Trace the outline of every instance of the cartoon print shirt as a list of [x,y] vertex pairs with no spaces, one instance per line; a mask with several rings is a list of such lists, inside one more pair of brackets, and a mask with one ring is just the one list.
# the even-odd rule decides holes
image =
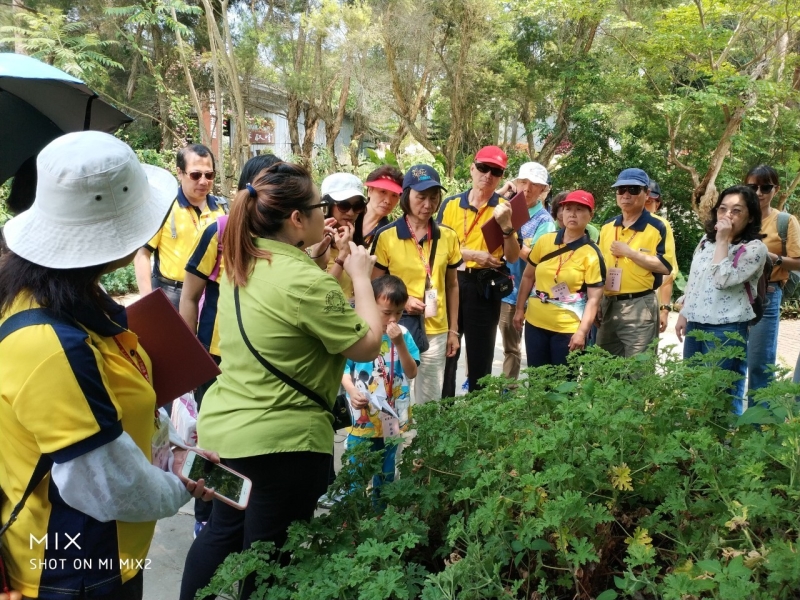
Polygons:
[[[393,409],[399,418],[400,431],[407,430],[410,414],[411,400],[409,390],[409,381],[403,370],[396,347],[391,342],[387,334],[382,336],[380,356],[370,362],[355,362],[347,359],[345,373],[350,374],[356,387],[371,401],[368,407],[363,409],[354,409],[350,404],[354,425],[350,430],[350,434],[359,437],[383,437],[379,406],[385,402]],[[405,344],[412,358],[419,364],[420,358],[419,351],[411,335],[406,328],[401,325]],[[389,386],[391,380],[391,391]]]

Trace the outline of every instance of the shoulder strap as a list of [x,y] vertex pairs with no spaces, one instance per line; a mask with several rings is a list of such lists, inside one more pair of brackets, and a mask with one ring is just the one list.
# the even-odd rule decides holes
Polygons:
[[540,259],[539,264],[540,264],[557,257],[567,252],[575,251],[576,250],[590,242],[588,234],[584,234],[582,237],[558,249],[547,254]]
[[239,286],[235,286],[234,291],[234,298],[236,315],[239,329],[243,340],[248,349],[258,361],[263,366],[271,373],[283,382],[315,402],[328,413],[332,413],[327,402],[319,395],[278,369],[268,361],[254,348],[245,332],[242,319],[239,297]]
[[777,230],[782,243],[782,255],[786,256],[787,241],[788,235],[788,228],[790,219],[790,215],[782,210],[777,216]]
[[[49,310],[42,308],[23,310],[11,316],[0,327],[0,343],[9,335],[24,327],[39,325],[51,325],[64,323],[56,318]],[[0,539],[17,519],[29,497],[51,469],[53,462],[49,456],[42,454],[35,467],[28,484],[21,498],[12,511],[7,522],[0,529]]]
[[217,236],[218,240],[217,247],[217,255],[214,268],[209,276],[209,280],[214,281],[218,280],[221,263],[223,248],[223,236],[228,218],[227,214],[217,218]]
[[441,232],[439,231],[437,236],[432,234],[431,247],[429,261],[430,271],[433,275],[434,269],[434,265],[436,253],[439,237],[441,237]]
[[738,261],[741,255],[746,252],[746,248],[744,243],[736,250],[734,257],[732,261],[732,265],[735,269],[737,267]]

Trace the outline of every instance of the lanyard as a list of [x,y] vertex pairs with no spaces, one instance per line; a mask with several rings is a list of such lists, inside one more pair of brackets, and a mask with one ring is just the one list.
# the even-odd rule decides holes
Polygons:
[[430,222],[428,224],[427,235],[427,239],[429,247],[429,255],[426,261],[423,251],[422,245],[418,240],[414,231],[407,217],[405,216],[406,224],[410,232],[420,259],[426,272],[426,289],[429,289],[431,284],[431,278],[430,257],[432,238],[432,230]]
[[565,260],[562,256],[559,256],[559,264],[554,276],[554,283],[558,282],[557,280],[560,272],[564,264],[566,264],[571,259],[575,252],[574,249]]
[[[639,232],[635,231],[626,244],[630,247],[630,245],[636,236]],[[615,226],[615,241],[619,241],[619,228]],[[618,257],[615,257],[615,269],[618,265]]]
[[390,375],[387,377],[385,361],[382,355],[379,358],[378,365],[379,371],[383,379],[387,386],[387,394],[389,402],[393,399],[394,364],[394,344],[390,341],[389,359],[390,361]]
[[464,236],[463,245],[466,246],[467,242],[467,238],[488,207],[488,201],[477,213],[475,218],[472,223],[468,230],[467,227],[467,211],[465,208],[464,223],[463,225],[464,229]]
[[129,353],[125,349],[115,335],[113,338],[117,345],[120,351],[130,363],[136,367],[147,382],[150,383],[150,378],[145,363],[139,354],[135,351],[131,351],[137,362],[134,362]]

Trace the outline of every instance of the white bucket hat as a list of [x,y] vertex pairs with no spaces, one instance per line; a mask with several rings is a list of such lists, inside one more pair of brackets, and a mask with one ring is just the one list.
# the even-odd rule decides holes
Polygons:
[[343,201],[358,196],[366,200],[363,189],[363,184],[357,176],[346,173],[334,173],[323,180],[321,187],[321,196],[329,196],[336,202]]
[[29,261],[41,266],[58,269],[80,268],[104,264],[123,258],[145,244],[159,229],[176,195],[178,183],[174,176],[164,169],[140,164],[134,151],[125,143],[109,134],[95,131],[84,131],[63,135],[46,146],[37,157],[38,178],[35,201],[29,210],[12,219],[4,226],[3,233],[9,249]]

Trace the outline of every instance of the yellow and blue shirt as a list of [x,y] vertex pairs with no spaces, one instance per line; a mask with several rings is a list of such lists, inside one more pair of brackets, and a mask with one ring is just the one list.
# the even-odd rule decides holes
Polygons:
[[207,204],[202,210],[190,204],[179,186],[177,196],[160,229],[144,246],[154,254],[153,275],[182,283],[186,264],[198,233],[207,225],[226,213],[213,195],[207,195]]
[[[528,302],[525,319],[533,326],[559,333],[575,333],[580,325],[580,317],[573,311],[542,299],[554,298],[553,287],[563,282],[567,284],[570,294],[586,294],[588,287],[602,287],[605,281],[606,271],[603,257],[598,246],[591,241],[588,234],[566,246],[563,241],[565,229],[542,235],[534,245],[528,258],[528,262],[535,267],[535,294]],[[564,248],[570,249],[556,256],[548,256]]]
[[[218,281],[224,276],[224,261],[219,249],[218,222],[215,220],[207,225],[199,233],[195,239],[185,270],[196,276],[206,280],[205,295],[202,308],[199,315],[198,322],[197,336],[200,341],[212,355],[220,356],[218,316],[219,285]],[[219,260],[219,269],[216,281],[209,279],[217,264]]]
[[[73,460],[118,438],[124,432],[128,433],[146,458],[151,461],[151,441],[156,430],[155,417],[156,396],[153,387],[117,346],[140,357],[149,374],[153,366],[134,333],[128,331],[125,310],[105,296],[109,317],[88,308],[73,315],[77,324],[58,323],[28,326],[10,333],[0,345],[0,489],[0,522],[5,523],[27,486],[39,458],[45,453],[57,464]],[[23,596],[51,600],[79,594],[84,588],[105,595],[140,571],[153,537],[155,523],[100,522],[64,503],[49,473],[33,492],[15,524],[3,536],[3,554],[13,589],[21,591]],[[19,296],[0,320],[0,326],[17,314],[29,308],[39,308],[28,294]],[[70,545],[67,535],[79,543]]]
[[[495,208],[500,204],[507,201],[495,192],[485,205],[479,209],[475,208],[469,202],[470,189],[461,194],[445,199],[437,216],[437,222],[450,228],[456,233],[461,247],[475,251],[488,251],[481,227],[493,217]],[[504,250],[502,245],[491,254],[499,259],[503,257]],[[473,261],[467,261],[465,267],[474,268],[479,266]]]
[[605,295],[610,296],[620,294],[636,293],[658,289],[663,281],[663,275],[654,273],[636,264],[627,257],[617,258],[610,252],[611,244],[616,240],[628,245],[636,251],[649,256],[656,256],[663,265],[672,273],[676,264],[674,239],[664,220],[653,215],[644,209],[638,220],[629,227],[624,227],[622,214],[610,219],[602,226],[598,245],[603,255],[607,268],[617,267],[622,269],[620,289],[616,291],[605,290]]
[[[376,256],[376,267],[400,278],[406,285],[409,295],[424,301],[427,270],[421,258],[420,252],[429,262],[433,244],[426,234],[417,244],[414,240],[405,218],[400,218],[382,229],[375,235],[371,252]],[[431,238],[436,240],[436,253],[433,259],[433,269],[431,273],[431,288],[437,290],[437,315],[425,319],[426,333],[430,335],[445,333],[449,330],[447,316],[446,293],[446,269],[454,269],[463,263],[458,239],[454,231],[431,220]]]

